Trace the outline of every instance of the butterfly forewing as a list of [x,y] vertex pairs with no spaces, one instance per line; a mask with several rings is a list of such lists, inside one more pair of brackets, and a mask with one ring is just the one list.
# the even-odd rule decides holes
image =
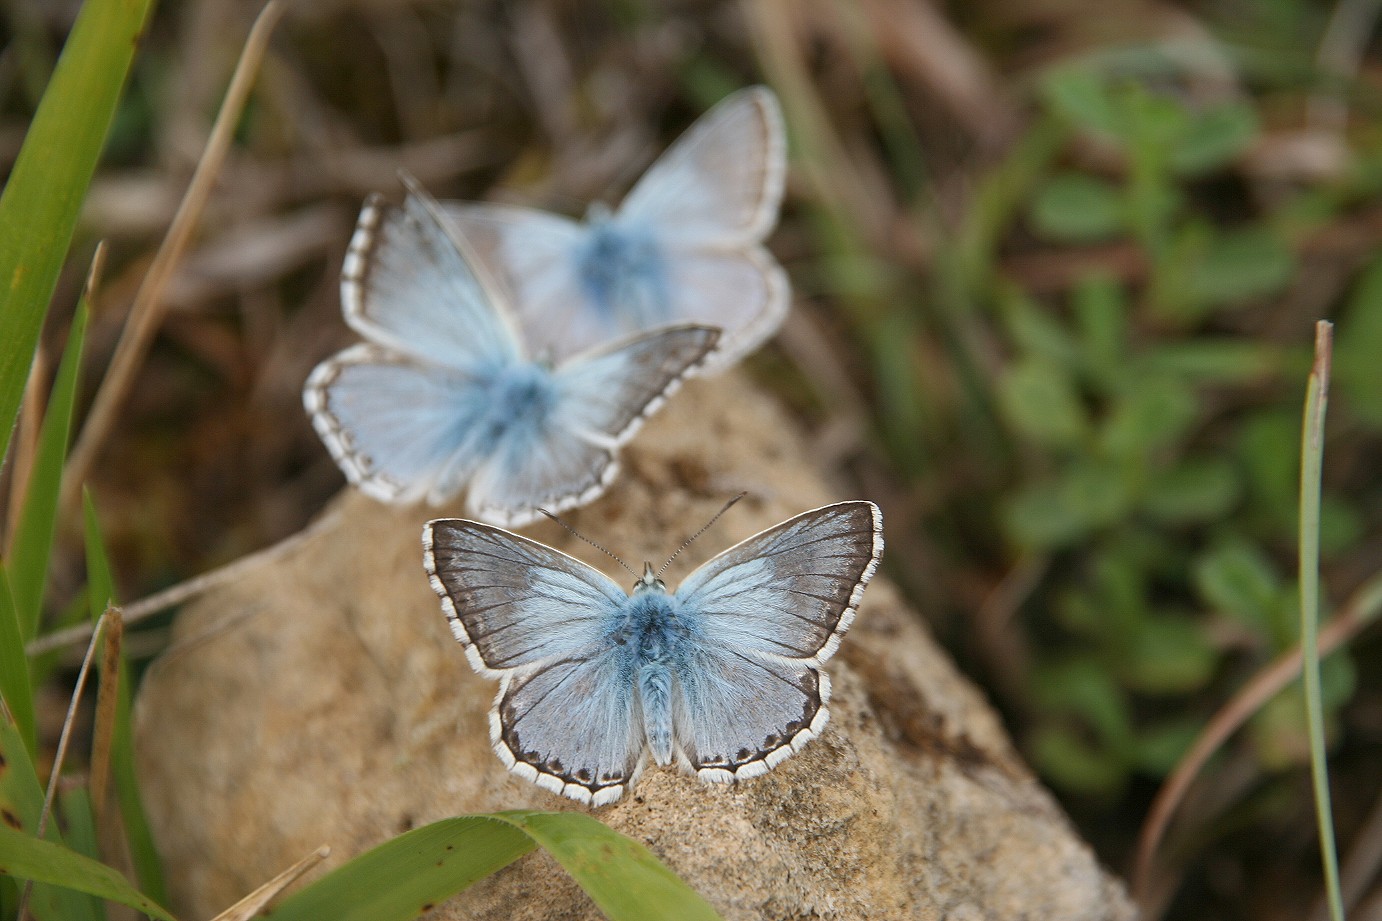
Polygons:
[[341,292],[344,317],[357,331],[373,341],[409,356],[448,367],[472,371],[518,360],[522,353],[512,321],[497,302],[492,282],[487,281],[475,260],[469,259],[455,237],[437,215],[434,202],[421,190],[413,186],[402,207],[372,196],[363,209],[342,270]]
[[570,556],[502,529],[463,519],[439,519],[429,522],[423,532],[424,563],[456,638],[464,645],[474,668],[486,674],[534,668],[553,661],[594,656],[608,647],[606,622],[627,601],[627,593],[604,575]]
[[775,224],[784,187],[786,168],[786,145],[781,112],[775,96],[764,87],[753,87],[730,95],[700,119],[650,167],[619,207],[618,221],[655,225],[663,238],[672,243],[724,247],[740,246],[760,241]]
[[804,660],[814,664],[828,660],[851,621],[864,587],[876,568],[882,552],[881,514],[873,503],[858,501],[825,506],[798,516],[754,536],[720,554],[693,572],[676,590],[680,601],[703,618],[716,643],[755,655]]

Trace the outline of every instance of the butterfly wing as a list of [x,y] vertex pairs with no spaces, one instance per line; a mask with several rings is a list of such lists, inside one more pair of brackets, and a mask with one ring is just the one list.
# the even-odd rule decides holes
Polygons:
[[729,248],[750,245],[762,240],[775,224],[784,188],[786,171],[786,143],[780,107],[772,91],[759,85],[729,95],[692,125],[643,175],[619,208],[618,221],[655,227],[660,238],[669,245]]
[[487,270],[441,216],[435,201],[415,183],[408,181],[408,193],[402,206],[391,205],[376,195],[369,199],[361,213],[343,265],[341,281],[341,297],[345,320],[368,340],[429,363],[470,371],[518,361],[523,354],[502,292],[487,274]]
[[364,343],[348,348],[318,365],[304,387],[304,404],[320,437],[349,481],[370,496],[384,502],[411,503],[430,493],[450,495],[479,467],[482,457],[474,440],[466,436],[482,413],[481,392],[466,373],[444,367],[425,365],[375,345]]
[[587,503],[603,492],[616,472],[615,453],[682,382],[704,364],[718,340],[718,331],[707,327],[683,326],[663,328],[581,356],[554,370],[555,398],[544,427],[516,431],[478,470],[470,487],[471,509],[483,518],[515,525],[536,519],[539,506],[555,512]]
[[814,509],[758,534],[715,557],[693,573],[675,592],[682,606],[704,625],[702,636],[677,679],[682,691],[674,716],[678,742],[691,767],[707,780],[729,780],[763,773],[793,753],[820,731],[828,718],[829,679],[819,668],[834,652],[852,620],[864,588],[878,565],[882,550],[881,514],[874,504],[857,500]]
[[614,582],[582,562],[543,545],[495,527],[457,518],[429,521],[423,532],[424,564],[454,634],[477,673],[502,680],[490,717],[492,745],[510,770],[551,790],[594,805],[615,801],[633,782],[641,768],[645,748],[633,687],[618,648],[609,638],[610,626],[629,598]]
[[790,299],[790,286],[784,271],[763,247],[757,245],[738,250],[690,250],[678,253],[669,265],[669,314],[681,321],[701,323],[722,328],[718,351],[710,363],[713,369],[727,367],[754,350],[777,331],[786,315]]

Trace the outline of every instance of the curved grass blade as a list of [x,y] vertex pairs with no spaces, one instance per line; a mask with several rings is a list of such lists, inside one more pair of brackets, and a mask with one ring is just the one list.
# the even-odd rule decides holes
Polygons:
[[317,921],[326,917],[340,921],[389,921],[415,918],[432,907],[536,848],[536,843],[518,828],[487,816],[462,816],[437,822],[402,834],[350,861],[289,898],[263,917],[268,921]]
[[520,811],[496,814],[494,817],[520,828],[549,852],[590,896],[611,921],[719,921],[719,916],[708,903],[653,855],[644,845],[615,831],[588,814],[570,812],[558,813]]
[[84,3],[34,117],[0,199],[0,459],[6,455],[36,344],[76,223],[153,0],[90,0]]
[[70,436],[82,351],[88,318],[88,307],[84,296],[74,316],[66,348],[55,379],[40,433],[29,482],[26,487],[22,514],[15,532],[8,562],[12,595],[25,641],[32,638],[37,630],[55,530],[64,461]]
[[162,921],[177,921],[172,915],[137,890],[115,870],[56,843],[34,838],[0,823],[0,873],[20,878],[62,887],[128,905]]
[[292,897],[264,917],[270,921],[311,921],[327,917],[344,921],[400,921],[413,918],[541,845],[548,850],[612,921],[720,921],[714,910],[641,844],[610,829],[595,818],[584,814],[519,811],[451,818],[408,832],[356,858]]
[[[163,871],[143,807],[134,764],[129,668],[122,655],[119,661],[117,704],[111,749],[111,769],[130,854],[141,889],[159,902],[168,901]],[[84,523],[89,602],[93,624],[99,619],[108,605],[116,603],[113,579],[97,515],[89,493],[84,491]],[[105,674],[102,662],[102,682],[109,680]]]

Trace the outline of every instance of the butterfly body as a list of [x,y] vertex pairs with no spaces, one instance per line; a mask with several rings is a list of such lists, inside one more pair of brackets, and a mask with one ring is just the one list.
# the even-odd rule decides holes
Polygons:
[[669,309],[670,295],[666,252],[651,228],[615,218],[607,209],[593,209],[588,221],[588,232],[577,248],[575,259],[580,289],[601,320],[613,332],[625,334],[662,325],[672,320]]
[[676,764],[708,781],[722,782],[758,776],[787,758],[822,730],[828,718],[829,680],[819,666],[834,653],[882,553],[881,518],[871,502],[847,502],[807,512],[734,546],[700,567],[671,592],[648,565],[630,593],[584,563],[529,539],[473,521],[440,519],[429,523],[423,536],[425,565],[454,633],[475,670],[502,682],[491,715],[491,738],[498,755],[513,772],[553,791],[596,806],[615,801],[634,783],[649,757],[659,765]]

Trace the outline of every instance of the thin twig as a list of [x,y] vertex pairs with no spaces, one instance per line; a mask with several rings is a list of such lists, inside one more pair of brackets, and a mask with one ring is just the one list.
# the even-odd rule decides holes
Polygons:
[[[35,837],[41,839],[45,836],[47,825],[76,715],[84,687],[97,646],[100,631],[106,620],[104,613],[94,626],[94,634],[82,662],[59,738],[48,782],[43,805],[36,828]],[[32,881],[26,881],[19,903],[19,909],[15,916],[21,921],[25,921],[33,885]]]
[[[317,534],[334,525],[339,516],[339,511],[332,511],[322,516],[308,526],[273,545],[126,605],[122,609],[124,625],[131,625],[189,600],[214,588],[239,578],[246,572],[292,551]],[[47,634],[32,641],[26,646],[26,653],[32,657],[82,641],[91,635],[92,627],[88,624],[80,624],[67,629]]]
[[282,6],[275,0],[269,0],[255,21],[240,56],[223,103],[209,135],[208,142],[174,218],[137,293],[126,324],[82,431],[71,453],[64,477],[62,507],[71,507],[113,425],[164,314],[163,290],[172,276],[197,224],[229,147],[273,29],[282,14]]
[[[1190,786],[1208,761],[1228,739],[1272,698],[1298,677],[1303,656],[1297,647],[1279,656],[1253,676],[1209,721],[1158,791],[1139,834],[1132,877],[1132,889],[1136,901],[1143,907],[1149,921],[1156,916],[1148,909],[1153,859],[1171,818]],[[1382,613],[1382,571],[1355,591],[1342,610],[1320,632],[1318,640],[1319,654],[1325,657],[1351,640]]]

